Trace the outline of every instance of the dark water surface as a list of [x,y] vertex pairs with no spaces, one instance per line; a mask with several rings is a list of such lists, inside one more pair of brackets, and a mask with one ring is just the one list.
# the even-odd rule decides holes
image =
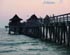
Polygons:
[[2,29],[0,29],[0,55],[70,55],[70,51],[68,48],[67,50],[61,46],[50,43],[46,43],[41,41],[37,39],[32,38],[22,35],[8,35],[6,31]]

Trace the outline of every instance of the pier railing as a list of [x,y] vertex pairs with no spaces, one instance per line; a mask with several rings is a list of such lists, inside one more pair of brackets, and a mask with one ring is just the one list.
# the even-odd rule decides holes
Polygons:
[[[70,13],[66,13],[68,14],[64,14],[56,16],[53,15],[53,17],[50,17],[50,21],[48,22],[50,22],[47,26],[45,23],[43,28],[46,30],[43,30],[45,36],[44,39],[48,40],[48,39],[53,42],[60,43],[58,44],[63,44],[69,46],[70,44]],[[45,33],[46,31],[46,35]],[[48,35],[48,33],[49,33],[49,34]],[[48,38],[48,36],[49,36],[49,37]]]

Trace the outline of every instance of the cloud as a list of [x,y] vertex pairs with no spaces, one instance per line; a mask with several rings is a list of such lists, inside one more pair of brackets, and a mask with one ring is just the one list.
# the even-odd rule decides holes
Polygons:
[[55,4],[55,2],[53,1],[44,1],[44,4]]
[[62,2],[62,0],[44,0],[44,4],[56,4]]

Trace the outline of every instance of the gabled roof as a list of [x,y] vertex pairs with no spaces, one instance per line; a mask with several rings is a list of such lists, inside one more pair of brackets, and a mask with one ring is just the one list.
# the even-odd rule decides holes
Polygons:
[[38,20],[37,16],[34,14],[26,21],[34,20]]
[[10,19],[10,21],[14,21],[19,20],[19,21],[23,19],[19,18],[17,14],[15,14],[13,18]]
[[50,18],[47,14],[44,19],[45,20],[50,19]]
[[44,24],[46,24],[50,23],[50,18],[47,14],[44,19]]
[[26,25],[26,27],[36,27],[41,26],[41,22],[40,24],[39,20],[35,14],[34,14],[27,20]]

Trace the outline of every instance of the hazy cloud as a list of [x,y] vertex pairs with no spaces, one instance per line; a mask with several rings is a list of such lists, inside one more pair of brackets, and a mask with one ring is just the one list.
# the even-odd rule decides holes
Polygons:
[[55,4],[60,3],[64,0],[44,0],[44,3],[47,4]]

